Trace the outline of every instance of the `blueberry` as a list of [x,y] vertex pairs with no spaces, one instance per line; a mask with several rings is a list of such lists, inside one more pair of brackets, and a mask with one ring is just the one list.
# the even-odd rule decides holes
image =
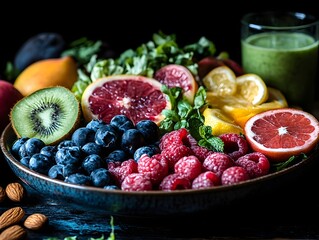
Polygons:
[[19,158],[20,158],[19,151],[20,147],[30,138],[28,137],[23,137],[18,139],[13,143],[13,144],[11,148],[11,153],[12,153],[14,157]]
[[66,147],[70,147],[77,146],[77,144],[73,141],[69,139],[65,140],[64,140],[60,142],[57,146],[57,149],[60,149]]
[[118,129],[121,134],[128,130],[129,129],[135,128],[133,121],[125,115],[116,115],[111,119],[110,124]]
[[65,180],[63,179],[65,179],[63,175],[63,165],[54,165],[49,169],[48,174],[48,176],[53,179]]
[[154,147],[150,146],[143,146],[139,148],[138,148],[134,153],[133,157],[135,161],[138,161],[140,157],[144,154],[146,154],[150,157],[151,157],[156,154],[159,153],[159,150]]
[[21,159],[25,157],[31,157],[29,156],[28,155],[26,148],[24,143],[23,145],[21,145],[18,151],[18,158]]
[[55,146],[51,146],[47,145],[49,146],[44,146],[40,151],[40,153],[47,156],[51,159],[54,159],[55,157],[55,155],[57,151],[57,147]]
[[132,156],[133,156],[134,153],[139,147],[144,146],[145,142],[144,138],[142,134],[139,130],[135,129],[129,129],[123,133],[121,141],[121,148],[127,153]]
[[62,174],[64,178],[65,178],[72,174],[79,173],[81,172],[82,174],[82,169],[78,165],[72,164],[68,164],[64,165],[60,165],[63,167],[62,170]]
[[142,134],[147,144],[150,144],[155,142],[159,139],[160,135],[160,131],[158,125],[154,122],[150,120],[142,120],[138,122],[137,123],[135,127],[142,133]]
[[102,159],[99,155],[93,154],[86,157],[85,158],[82,163],[82,167],[84,171],[88,174],[89,174],[94,170],[102,167]]
[[118,186],[114,185],[107,185],[103,187],[103,189],[110,190],[119,190],[120,188]]
[[105,159],[107,161],[116,161],[123,162],[128,159],[128,156],[124,150],[120,149],[117,149],[109,153]]
[[92,119],[91,121],[87,123],[86,128],[88,128],[94,130],[95,132],[101,127],[107,124],[103,121],[98,119]]
[[84,154],[87,155],[95,154],[100,155],[102,154],[103,147],[102,146],[97,144],[94,142],[91,142],[84,144],[81,149]]
[[99,168],[92,171],[90,175],[93,186],[100,187],[102,187],[109,184],[111,180],[111,177],[109,171],[104,168]]
[[45,145],[45,144],[41,139],[35,138],[29,138],[24,144],[25,149],[27,156],[31,156],[37,153],[40,153],[40,151]]
[[21,164],[29,168],[29,164],[30,158],[31,157],[28,156],[21,158],[20,161]]
[[91,186],[92,185],[91,180],[92,179],[88,176],[80,173],[76,173],[69,175],[64,181],[68,183],[76,184],[81,185]]
[[104,126],[103,126],[97,130],[96,134],[95,135],[95,141],[97,144],[107,148],[111,149],[115,148],[118,142],[118,134],[116,130],[117,129],[113,127],[109,124]]
[[73,132],[71,139],[77,145],[81,147],[85,144],[89,142],[94,142],[95,138],[95,131],[89,128],[83,127],[81,127],[77,129]]
[[39,173],[46,174],[47,174],[49,170],[53,164],[47,156],[39,153],[36,153],[30,158],[29,163],[29,167],[30,169],[35,171]]
[[78,173],[79,171],[79,167],[75,165],[70,164],[66,165],[62,165],[56,164],[51,167],[48,172],[48,176],[53,179],[56,179],[63,180],[67,177],[72,174]]
[[55,156],[55,160],[57,164],[67,165],[68,164],[80,164],[81,156],[82,156],[81,151],[81,149],[77,146],[73,146],[69,147],[65,147],[58,150]]

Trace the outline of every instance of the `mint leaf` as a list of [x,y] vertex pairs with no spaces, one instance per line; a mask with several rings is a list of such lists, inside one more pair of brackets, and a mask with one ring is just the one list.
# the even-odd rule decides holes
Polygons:
[[167,86],[163,86],[163,91],[168,97],[170,101],[172,106],[171,110],[163,110],[162,113],[166,118],[160,122],[160,128],[162,135],[173,130],[177,130],[181,128],[186,128],[190,133],[197,141],[199,145],[207,148],[214,151],[222,152],[224,149],[224,145],[223,141],[219,138],[212,135],[212,130],[210,126],[204,126],[204,118],[201,111],[206,105],[206,92],[203,86],[199,87],[195,95],[194,102],[194,106],[189,103],[186,99],[182,99],[181,94],[180,88],[168,88]]

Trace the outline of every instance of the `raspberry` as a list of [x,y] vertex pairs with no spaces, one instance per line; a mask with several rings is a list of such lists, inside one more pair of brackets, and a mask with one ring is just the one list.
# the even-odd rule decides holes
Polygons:
[[187,137],[187,142],[184,144],[189,147],[190,147],[194,155],[202,162],[203,162],[206,157],[214,151],[212,151],[204,147],[198,145],[198,143],[196,139],[190,134],[188,134]]
[[138,172],[148,176],[153,184],[155,185],[160,183],[164,177],[168,174],[168,166],[167,159],[163,157],[162,158],[160,154],[156,154],[159,156],[150,157],[146,154],[143,154],[140,158],[138,162]]
[[189,189],[191,188],[191,184],[190,180],[176,173],[175,173],[168,175],[164,178],[160,184],[159,189],[165,191],[180,190]]
[[197,177],[201,172],[202,168],[202,164],[201,163],[196,156],[187,156],[183,157],[176,163],[174,167],[175,173],[177,173],[191,180],[191,181]]
[[160,140],[159,146],[161,150],[162,150],[173,144],[176,145],[184,145],[184,141],[188,140],[187,139],[188,131],[186,128],[180,128],[180,129],[172,131],[168,133],[164,134]]
[[112,170],[117,167],[120,167],[122,162],[120,161],[116,161],[110,160],[112,161],[107,161],[106,164],[107,164],[107,168],[108,170]]
[[233,133],[227,133],[219,136],[224,143],[224,152],[228,154],[232,159],[236,161],[238,158],[248,153],[249,149],[247,141],[241,135]]
[[137,163],[134,159],[130,159],[121,163],[120,166],[114,166],[110,168],[111,164],[111,161],[108,165],[109,168],[108,169],[113,179],[118,186],[121,186],[122,181],[123,181],[126,176],[132,173],[137,173]]
[[269,172],[270,166],[270,164],[268,158],[263,154],[259,152],[253,152],[240,157],[236,162],[236,164],[246,169],[250,177],[250,178],[254,178],[259,177],[265,175]]
[[202,173],[195,178],[192,183],[192,189],[200,189],[207,188],[220,185],[220,179],[215,173],[210,171],[207,171]]
[[152,190],[152,183],[150,179],[145,175],[140,173],[131,173],[125,177],[121,185],[121,189],[125,191],[145,191]]
[[203,165],[203,169],[207,171],[211,171],[215,173],[218,177],[221,177],[222,173],[228,168],[232,166],[234,166],[234,162],[230,156],[225,153],[217,152],[215,152],[211,154],[204,160]]
[[237,183],[248,180],[249,179],[249,175],[247,171],[243,167],[239,166],[235,166],[228,168],[222,173],[221,180],[221,184],[224,185],[229,185]]
[[200,146],[192,146],[191,149],[193,153],[193,155],[194,155],[202,162],[204,161],[206,157],[210,155],[210,154],[214,152],[204,147]]
[[183,157],[186,156],[192,155],[192,152],[190,148],[184,145],[170,144],[172,145],[165,146],[167,147],[162,150],[161,155],[163,156],[168,160],[169,170],[174,170],[174,166],[177,161]]

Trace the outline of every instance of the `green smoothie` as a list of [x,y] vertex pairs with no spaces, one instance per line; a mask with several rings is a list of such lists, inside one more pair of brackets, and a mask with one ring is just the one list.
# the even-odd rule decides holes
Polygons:
[[318,63],[318,42],[312,37],[308,35],[300,33],[286,33],[269,32],[252,35],[242,41],[242,65],[246,73],[254,73],[262,77],[268,86],[277,88],[282,91],[290,106],[299,106],[306,109],[310,107],[314,100],[315,89],[315,85]]

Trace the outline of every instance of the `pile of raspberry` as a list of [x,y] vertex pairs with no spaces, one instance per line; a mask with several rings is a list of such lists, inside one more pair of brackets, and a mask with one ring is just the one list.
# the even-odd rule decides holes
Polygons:
[[144,153],[137,162],[132,159],[121,162],[108,162],[108,169],[119,188],[125,191],[144,191],[155,190],[170,191],[188,189],[201,189],[224,185],[229,185],[255,178],[268,174],[270,167],[270,163],[266,156],[261,153],[251,151],[247,142],[243,136],[238,134],[232,133],[224,134],[218,137],[224,142],[224,152],[215,152],[203,147],[199,146],[197,142],[185,128],[170,132],[164,135],[160,140],[159,146],[161,151],[151,157]]

